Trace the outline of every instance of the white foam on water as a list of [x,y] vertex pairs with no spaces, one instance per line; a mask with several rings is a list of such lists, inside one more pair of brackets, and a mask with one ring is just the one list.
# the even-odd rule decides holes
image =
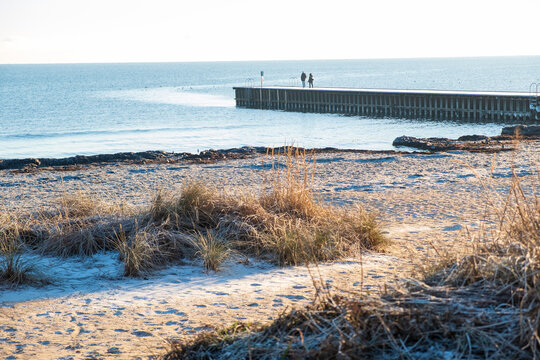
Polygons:
[[190,90],[186,91],[182,88],[170,87],[164,87],[162,88],[149,88],[141,89],[119,90],[99,92],[99,97],[123,100],[136,101],[149,103],[166,104],[179,105],[197,107],[235,107],[234,99],[224,96],[195,92]]

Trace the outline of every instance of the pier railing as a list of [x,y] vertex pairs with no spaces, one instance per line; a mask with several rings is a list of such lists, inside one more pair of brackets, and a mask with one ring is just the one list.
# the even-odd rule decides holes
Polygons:
[[263,87],[235,87],[236,106],[248,108],[321,113],[330,113],[376,117],[385,117],[466,121],[490,121],[536,123],[540,120],[540,98],[538,93],[499,92],[424,90],[375,89],[308,88],[277,86],[267,86]]

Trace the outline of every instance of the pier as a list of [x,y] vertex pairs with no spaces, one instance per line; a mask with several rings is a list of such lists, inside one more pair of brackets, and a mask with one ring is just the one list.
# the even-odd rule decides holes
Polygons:
[[279,110],[302,112],[325,113],[377,117],[488,122],[505,122],[538,123],[540,118],[540,96],[539,92],[500,92],[429,90],[371,89],[336,88],[306,88],[279,86],[267,86],[261,87],[251,86],[246,87],[234,87],[236,106],[245,108]]

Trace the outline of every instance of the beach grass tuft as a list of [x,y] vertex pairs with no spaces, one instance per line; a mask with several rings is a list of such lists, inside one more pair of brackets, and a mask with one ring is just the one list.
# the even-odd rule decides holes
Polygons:
[[359,206],[344,208],[333,206],[317,200],[312,184],[313,173],[315,169],[315,160],[296,148],[286,146],[281,153],[269,153],[272,163],[272,169],[263,186],[266,190],[257,195],[250,192],[232,195],[221,192],[199,181],[185,183],[179,195],[158,192],[151,204],[149,213],[156,225],[171,230],[188,232],[198,238],[203,234],[220,234],[228,243],[226,247],[248,255],[261,257],[281,265],[296,265],[306,263],[332,260],[347,256],[357,255],[359,251],[367,249],[382,250],[387,242],[374,215]]
[[4,283],[10,287],[16,287],[23,284],[33,284],[37,282],[37,277],[35,276],[33,267],[25,262],[22,258],[22,253],[24,249],[24,245],[21,239],[19,231],[15,220],[3,218],[1,222],[0,235],[0,283]]
[[116,237],[115,244],[124,265],[124,276],[139,277],[145,275],[152,269],[156,267],[156,253],[159,253],[159,249],[153,242],[149,234],[145,232],[137,232],[132,236],[127,236],[125,231],[121,228]]
[[166,195],[161,190],[157,193],[152,202],[149,212],[152,219],[163,224],[168,224],[176,229],[195,229],[215,227],[215,217],[216,201],[220,198],[215,196],[216,191],[203,183],[199,181],[185,182],[179,197],[171,194]]
[[206,270],[218,271],[223,263],[231,253],[231,251],[227,244],[227,241],[224,234],[214,230],[207,230],[203,233],[199,232],[192,237],[192,242],[195,249],[196,250],[195,255],[201,258],[204,266]]

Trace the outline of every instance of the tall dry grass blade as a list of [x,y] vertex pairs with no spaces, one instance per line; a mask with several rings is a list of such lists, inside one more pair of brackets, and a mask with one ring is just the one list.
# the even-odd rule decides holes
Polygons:
[[203,261],[203,265],[206,270],[219,271],[222,265],[232,252],[227,245],[227,241],[223,233],[221,233],[215,230],[206,230],[206,233],[197,232],[192,238],[192,244],[196,251],[195,255],[200,257]]

